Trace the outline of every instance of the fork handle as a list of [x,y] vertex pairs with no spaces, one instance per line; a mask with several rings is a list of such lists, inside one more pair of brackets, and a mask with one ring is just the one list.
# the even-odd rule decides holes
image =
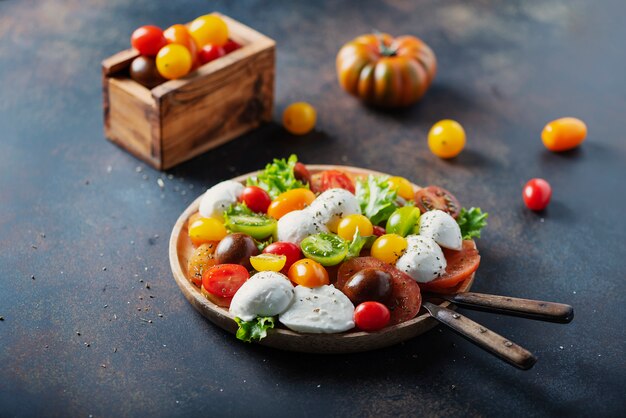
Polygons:
[[438,294],[433,296],[444,299],[457,305],[470,309],[493,312],[530,319],[559,323],[568,323],[572,321],[574,314],[572,306],[559,303],[502,296],[469,292],[465,292],[454,294]]
[[535,364],[536,360],[533,354],[522,347],[460,314],[450,309],[444,308],[429,302],[423,302],[422,306],[427,310],[434,319],[447,326],[455,332],[473,343],[503,360],[522,370],[528,370]]

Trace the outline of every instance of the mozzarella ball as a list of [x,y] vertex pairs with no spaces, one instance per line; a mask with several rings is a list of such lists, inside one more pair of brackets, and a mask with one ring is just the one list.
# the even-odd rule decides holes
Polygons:
[[277,235],[278,241],[282,241],[291,242],[299,245],[302,240],[310,235],[320,233],[327,233],[328,229],[324,223],[311,214],[308,208],[307,209],[294,211],[288,213],[279,219],[277,223]]
[[458,224],[454,218],[446,212],[439,210],[432,210],[421,215],[419,222],[419,235],[433,239],[438,244],[442,247],[458,251],[462,249],[462,238],[460,228]]
[[447,265],[446,260],[441,249],[433,239],[417,235],[409,235],[407,238],[407,248],[404,254],[396,261],[396,267],[407,274],[418,282],[423,283],[429,282],[437,278],[444,273]]
[[223,214],[231,205],[236,204],[245,187],[240,183],[232,180],[228,180],[217,184],[206,191],[203,196],[200,202],[199,212],[204,217],[209,217],[222,218]]
[[242,285],[235,294],[231,302],[229,311],[233,315],[245,321],[250,321],[254,319],[258,316],[272,316],[277,315],[285,311],[292,302],[294,295],[294,290],[293,286],[287,277],[280,273],[269,271],[263,271],[255,274]]

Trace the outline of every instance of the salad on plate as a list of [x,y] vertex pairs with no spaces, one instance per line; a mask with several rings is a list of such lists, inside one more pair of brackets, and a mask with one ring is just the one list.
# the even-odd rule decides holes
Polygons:
[[486,223],[487,214],[476,208],[464,209],[450,191],[437,186],[417,187],[403,177],[371,174],[367,175],[335,169],[324,170],[313,174],[293,155],[286,159],[276,159],[261,171],[241,182],[228,179],[209,188],[200,199],[199,208],[187,221],[187,231],[194,249],[187,263],[187,277],[211,303],[227,309],[238,325],[237,338],[246,341],[261,340],[271,328],[282,327],[298,333],[315,334],[347,333],[356,330],[372,333],[415,318],[421,307],[421,290],[443,293],[453,292],[477,270],[481,259],[474,241]]

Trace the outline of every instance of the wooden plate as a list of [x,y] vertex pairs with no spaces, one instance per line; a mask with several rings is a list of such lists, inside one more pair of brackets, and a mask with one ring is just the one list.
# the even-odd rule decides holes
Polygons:
[[[437,325],[437,321],[433,319],[423,310],[411,320],[384,329],[374,333],[354,331],[338,334],[306,334],[294,332],[284,328],[271,329],[267,336],[258,343],[283,350],[312,353],[343,353],[367,351],[390,346],[409,339],[425,332]],[[201,197],[198,197],[179,217],[173,229],[170,240],[169,253],[170,263],[174,278],[187,300],[204,316],[212,322],[234,335],[238,327],[228,310],[212,303],[201,294],[200,290],[187,279],[187,262],[193,251],[192,243],[188,237],[187,224],[188,218],[198,210]],[[339,169],[355,177],[371,174],[385,174],[369,170],[346,166],[306,165],[312,174],[329,169]],[[458,291],[468,291],[473,282],[474,274],[458,287]],[[235,177],[234,181],[243,181],[257,172]],[[449,302],[442,302],[440,306],[448,306]],[[413,185],[417,191],[419,186]]]

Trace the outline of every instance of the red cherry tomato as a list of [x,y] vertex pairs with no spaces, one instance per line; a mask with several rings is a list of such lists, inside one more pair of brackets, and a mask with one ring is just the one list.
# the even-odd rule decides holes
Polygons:
[[243,191],[241,197],[241,201],[249,208],[253,211],[259,213],[266,213],[271,202],[271,198],[269,194],[263,189],[259,187],[255,186],[247,186]]
[[311,181],[311,175],[310,173],[304,164],[300,162],[297,162],[294,167],[294,175],[296,179],[308,185]]
[[202,285],[209,293],[222,298],[231,298],[249,277],[249,274],[247,270],[244,266],[237,264],[219,264],[207,269],[203,274],[202,281]]
[[479,266],[480,262],[480,256],[473,240],[464,240],[462,248],[460,251],[445,249],[443,251],[447,264],[445,273],[440,277],[430,282],[424,283],[420,283],[420,287],[425,290],[440,293],[451,293],[456,291],[456,286],[461,284],[475,272]]
[[391,284],[392,292],[390,299],[386,302],[386,306],[391,310],[391,325],[398,324],[411,319],[415,317],[419,311],[421,306],[421,297],[420,286],[410,276],[391,265],[372,257],[356,257],[343,262],[337,273],[337,280],[334,286],[341,290],[352,276],[361,270],[370,268],[384,271],[390,274],[392,278]]
[[263,251],[263,253],[267,253],[286,256],[287,258],[285,265],[281,271],[283,274],[287,274],[291,265],[302,258],[302,254],[299,246],[293,243],[287,242],[276,242],[267,246]]
[[223,47],[216,46],[212,45],[206,45],[200,50],[198,54],[198,58],[201,64],[202,65],[224,56],[225,54]]
[[388,325],[390,321],[390,312],[388,308],[381,303],[372,301],[362,303],[357,306],[354,312],[354,320],[357,327],[362,330],[369,332],[377,331]]
[[530,210],[539,211],[545,209],[550,202],[552,191],[550,184],[546,180],[539,178],[534,178],[527,182],[523,190],[523,198],[526,205]]
[[386,229],[380,226],[376,225],[373,227],[373,234],[378,237],[379,237],[386,234]]
[[159,27],[148,25],[139,28],[134,31],[131,37],[131,44],[140,54],[153,57],[156,56],[160,49],[167,44],[167,41],[163,34],[163,32]]
[[354,194],[355,192],[355,186],[351,179],[344,173],[338,170],[325,170],[326,171],[313,175],[311,181],[311,185],[314,192],[319,193],[334,188],[341,188],[349,191]]
[[229,39],[222,47],[224,50],[226,54],[227,54],[241,48],[241,45],[238,43],[234,41]]

